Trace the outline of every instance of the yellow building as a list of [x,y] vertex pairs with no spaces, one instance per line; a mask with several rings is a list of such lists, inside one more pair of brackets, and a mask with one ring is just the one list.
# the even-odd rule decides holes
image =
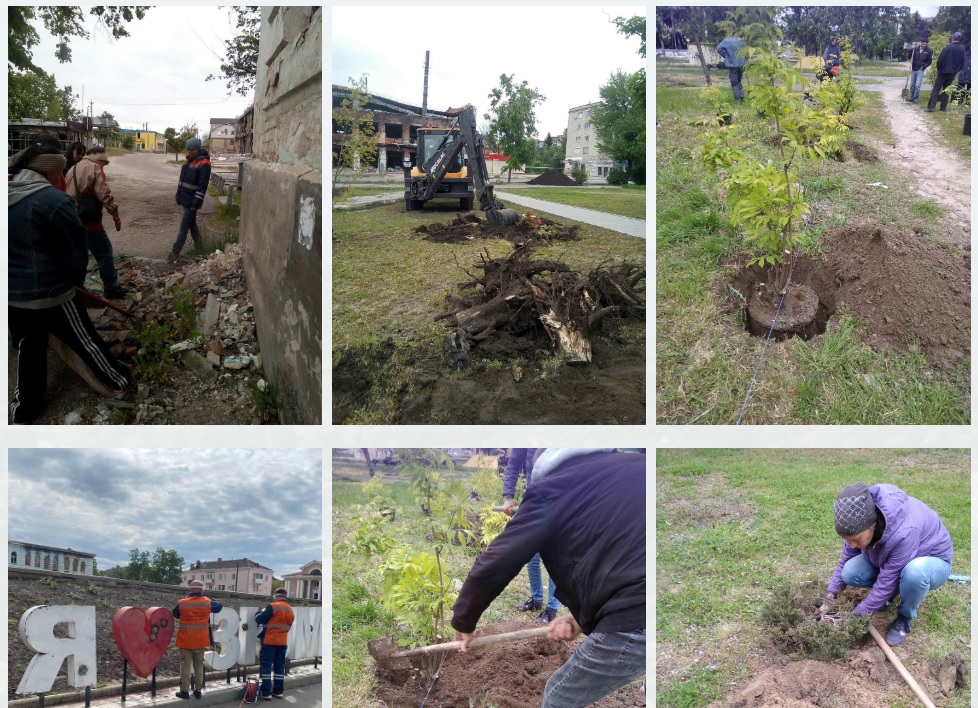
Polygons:
[[164,152],[165,142],[163,135],[154,131],[130,129],[121,129],[120,132],[131,135],[133,139],[133,151],[159,152]]

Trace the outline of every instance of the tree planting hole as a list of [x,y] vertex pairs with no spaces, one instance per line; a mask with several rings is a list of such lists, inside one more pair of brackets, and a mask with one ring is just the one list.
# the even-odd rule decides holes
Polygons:
[[[807,277],[815,265],[809,259],[799,258],[779,312],[778,307],[782,292],[776,287],[773,269],[751,266],[736,273],[729,287],[737,298],[743,323],[748,333],[755,336],[766,337],[771,331],[771,338],[779,341],[796,336],[806,340],[825,332],[829,319],[835,312],[835,301],[831,294]],[[777,318],[772,333],[771,328],[776,312]]]

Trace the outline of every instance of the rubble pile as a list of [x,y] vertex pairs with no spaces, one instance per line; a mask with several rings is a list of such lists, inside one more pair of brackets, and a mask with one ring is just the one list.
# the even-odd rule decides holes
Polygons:
[[[133,400],[106,403],[111,407],[122,410],[127,421],[139,424],[226,423],[254,422],[252,386],[264,392],[268,387],[262,376],[262,356],[258,346],[253,309],[244,277],[241,245],[230,244],[207,257],[175,266],[148,260],[131,259],[119,265],[120,280],[132,293],[122,304],[132,316],[126,316],[107,307],[90,310],[96,327],[122,361],[136,365],[138,391]],[[169,325],[168,333],[188,330],[188,318],[196,318],[192,333],[185,339],[169,343],[169,368],[161,383],[139,379],[139,354],[145,354],[147,331],[154,324]],[[110,420],[92,422],[111,422],[112,410],[105,410]]]

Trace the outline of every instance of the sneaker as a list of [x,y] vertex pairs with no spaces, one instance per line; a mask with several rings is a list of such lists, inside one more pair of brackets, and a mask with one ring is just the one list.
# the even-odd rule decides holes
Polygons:
[[195,699],[200,699],[201,697],[201,691],[199,690],[195,690],[193,693]]
[[517,610],[523,612],[537,611],[543,608],[542,600],[538,601],[531,597],[526,601],[517,606]]
[[910,632],[911,624],[911,619],[899,614],[890,627],[885,638],[888,645],[893,646],[897,646],[904,643]]
[[177,691],[174,695],[178,698],[186,700],[189,700],[190,696],[188,692],[184,691],[180,690],[182,691]]
[[129,295],[128,291],[120,287],[112,289],[102,291],[105,298],[116,300],[120,300],[124,299]]
[[933,112],[936,110],[934,109],[935,108],[929,107],[925,110],[928,112]]
[[284,699],[284,694],[282,693],[274,693],[273,692],[272,697],[278,699]]
[[272,699],[271,695],[263,695],[262,698],[265,701],[271,701]]
[[545,609],[534,621],[534,623],[543,623],[548,624],[555,619],[557,615],[557,611],[549,609]]
[[170,263],[176,262],[179,257],[179,252],[172,251],[166,256],[166,261]]

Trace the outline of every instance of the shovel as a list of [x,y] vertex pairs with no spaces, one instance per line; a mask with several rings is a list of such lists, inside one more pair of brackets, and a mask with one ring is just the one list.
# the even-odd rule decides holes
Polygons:
[[901,93],[901,97],[906,100],[908,93],[908,86],[910,78],[912,74],[912,70],[913,58],[915,51],[915,47],[912,51],[910,62],[910,66],[911,70],[908,74],[907,81],[905,82],[905,86]]
[[[392,670],[396,668],[396,660],[409,657],[444,652],[459,649],[462,645],[462,641],[454,641],[406,650],[398,650],[392,638],[387,637],[368,641],[368,651],[382,668]],[[545,637],[549,628],[547,626],[475,638],[469,642],[468,647],[472,649],[496,644],[513,642],[525,639]]]

